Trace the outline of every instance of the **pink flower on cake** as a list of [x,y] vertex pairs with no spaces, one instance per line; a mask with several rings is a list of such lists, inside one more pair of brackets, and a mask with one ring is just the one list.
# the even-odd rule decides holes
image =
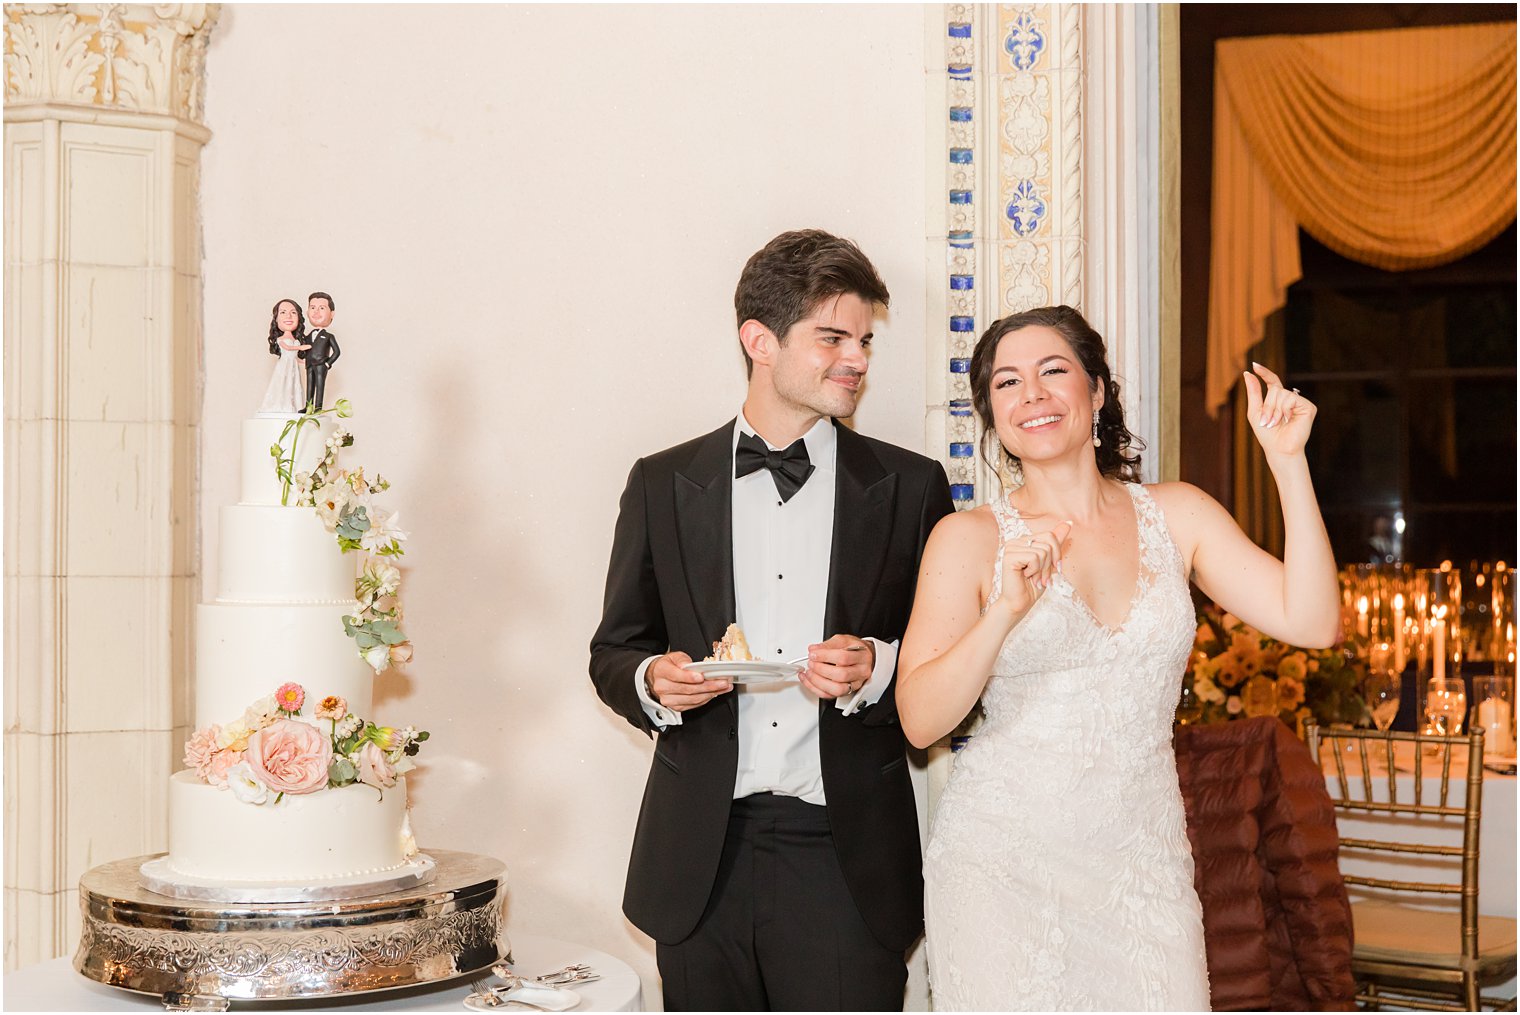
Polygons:
[[218,752],[218,738],[221,732],[221,727],[215,723],[206,728],[196,731],[185,745],[184,762],[187,768],[194,770],[199,778],[208,781],[214,757]]
[[279,709],[283,712],[290,714],[298,713],[304,705],[305,697],[305,691],[298,683],[288,682],[279,687],[276,693],[276,699]]
[[328,773],[332,758],[332,749],[330,739],[311,724],[295,720],[280,719],[251,736],[248,742],[247,761],[255,778],[269,788],[279,793],[306,794],[325,788],[328,782]]
[[404,664],[410,662],[413,656],[413,649],[412,644],[408,641],[389,647],[389,662],[394,665]]
[[365,742],[360,748],[357,755],[358,778],[360,782],[382,789],[394,787],[397,781],[397,774],[382,749],[372,742]]
[[320,700],[314,716],[319,719],[339,720],[347,714],[348,707],[344,698],[337,695],[329,695]]
[[228,788],[229,774],[233,768],[244,762],[245,756],[244,752],[233,750],[223,750],[215,753],[211,758],[210,768],[205,778],[208,783],[219,788]]

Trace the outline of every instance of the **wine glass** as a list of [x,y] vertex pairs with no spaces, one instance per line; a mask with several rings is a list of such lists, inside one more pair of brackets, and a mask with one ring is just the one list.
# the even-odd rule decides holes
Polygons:
[[1437,735],[1452,736],[1461,734],[1466,716],[1466,701],[1465,686],[1461,678],[1434,677],[1427,683],[1425,710],[1431,728]]
[[1394,649],[1386,642],[1372,646],[1369,653],[1369,665],[1361,684],[1361,690],[1366,709],[1376,729],[1381,733],[1387,732],[1397,716],[1401,693],[1401,674],[1394,666]]
[[1194,681],[1193,674],[1189,671],[1183,677],[1179,701],[1176,711],[1176,724],[1185,726],[1196,723],[1202,718],[1204,709],[1202,700],[1198,696],[1194,687]]

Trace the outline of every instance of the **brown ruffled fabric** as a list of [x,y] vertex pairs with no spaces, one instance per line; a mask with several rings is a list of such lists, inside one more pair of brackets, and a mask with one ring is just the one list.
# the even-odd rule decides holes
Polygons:
[[1278,719],[1266,717],[1220,724],[1182,727],[1175,732],[1175,751],[1195,865],[1195,882],[1202,904],[1213,1010],[1354,1010],[1355,987],[1351,972],[1352,922],[1349,900],[1337,865],[1338,840],[1334,812],[1321,772],[1302,743]]

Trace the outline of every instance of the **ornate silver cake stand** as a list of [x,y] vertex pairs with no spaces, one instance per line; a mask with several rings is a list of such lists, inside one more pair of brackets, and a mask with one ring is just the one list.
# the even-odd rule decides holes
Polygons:
[[427,884],[382,895],[322,902],[242,904],[173,898],[151,892],[140,883],[139,870],[151,855],[123,859],[91,869],[79,882],[83,929],[74,965],[82,975],[112,986],[163,996],[166,1002],[311,998],[397,988],[444,980],[489,967],[511,953],[504,930],[505,866],[491,857],[453,851],[426,850],[436,862],[435,876]]

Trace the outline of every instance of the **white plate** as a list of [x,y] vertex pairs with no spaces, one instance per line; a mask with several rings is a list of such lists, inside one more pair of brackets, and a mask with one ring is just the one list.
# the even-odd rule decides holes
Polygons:
[[736,684],[764,684],[796,679],[801,671],[796,662],[776,663],[760,661],[699,661],[686,664],[683,668],[699,674],[707,678],[725,678]]

